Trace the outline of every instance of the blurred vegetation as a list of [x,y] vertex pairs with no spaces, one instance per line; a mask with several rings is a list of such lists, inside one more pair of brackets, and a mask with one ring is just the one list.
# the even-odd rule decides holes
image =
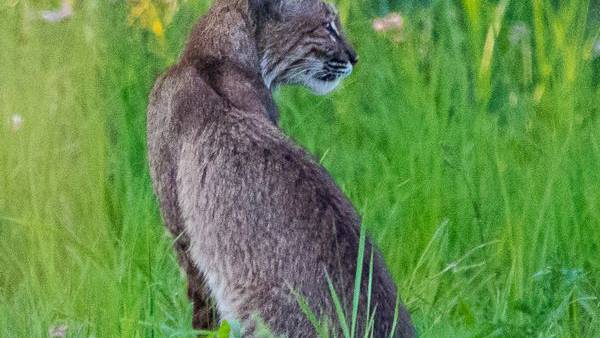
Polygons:
[[[354,74],[332,96],[316,98],[301,88],[286,88],[277,93],[284,131],[321,160],[360,211],[370,233],[382,251],[423,337],[600,337],[600,34],[597,2],[582,0],[485,1],[481,0],[378,1],[340,0],[337,5],[362,59]],[[40,19],[39,11],[61,5],[56,1],[10,0],[0,3],[0,229],[0,337],[45,337],[61,328],[71,337],[192,337],[191,310],[171,246],[172,239],[164,232],[149,180],[145,156],[145,109],[150,88],[158,75],[177,60],[191,26],[210,4],[205,1],[72,1],[73,16],[52,24]],[[403,16],[403,26],[383,33],[373,30],[373,18],[397,11]]]

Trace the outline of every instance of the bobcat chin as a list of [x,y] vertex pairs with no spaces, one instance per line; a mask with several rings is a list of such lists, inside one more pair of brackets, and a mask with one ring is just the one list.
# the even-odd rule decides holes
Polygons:
[[[360,218],[353,207],[323,167],[281,132],[277,125],[279,114],[271,93],[280,85],[303,85],[319,95],[329,93],[351,72],[358,59],[343,33],[334,7],[317,0],[217,0],[194,28],[180,61],[156,81],[148,106],[148,153],[153,184],[165,223],[173,235],[180,264],[188,275],[188,293],[194,305],[194,328],[205,328],[216,323],[210,311],[209,298],[214,300],[218,318],[240,322],[245,337],[256,337],[258,321],[264,323],[274,334],[289,337],[317,337],[317,333],[299,306],[297,295],[301,295],[316,316],[330,319],[331,334],[339,335],[341,329],[337,323],[336,306],[332,299],[327,280],[329,276],[347,316],[351,313],[359,243]],[[409,315],[401,304],[394,316],[397,299],[396,288],[379,253],[367,239],[364,264],[368,267],[373,256],[371,303],[367,310],[368,273],[363,273],[359,308],[358,333],[367,329],[367,312],[374,313],[373,337],[414,337],[414,331]]]

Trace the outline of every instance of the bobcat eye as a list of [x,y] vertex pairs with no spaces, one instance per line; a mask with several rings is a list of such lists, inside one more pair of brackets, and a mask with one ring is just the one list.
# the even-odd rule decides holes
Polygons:
[[334,36],[336,37],[340,35],[339,34],[337,28],[337,27],[334,22],[327,22],[325,25],[326,29]]

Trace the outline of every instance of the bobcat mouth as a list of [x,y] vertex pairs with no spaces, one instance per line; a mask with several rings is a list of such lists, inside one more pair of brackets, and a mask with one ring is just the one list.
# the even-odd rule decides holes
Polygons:
[[332,82],[338,79],[340,76],[339,74],[327,73],[326,74],[318,76],[315,78],[321,81],[328,82]]
[[340,62],[333,61],[325,63],[323,67],[323,71],[315,77],[317,78],[315,79],[326,82],[331,82],[339,80],[344,78],[351,74],[352,70],[352,66],[350,63],[346,63]]
[[348,63],[331,61],[322,63],[316,72],[311,72],[309,69],[306,75],[303,84],[313,91],[316,95],[324,95],[334,90],[340,83],[346,77],[352,72],[352,64]]

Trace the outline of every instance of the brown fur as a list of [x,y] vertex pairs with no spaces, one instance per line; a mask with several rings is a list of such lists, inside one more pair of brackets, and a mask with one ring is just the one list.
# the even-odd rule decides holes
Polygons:
[[[278,113],[272,97],[272,90],[280,84],[303,84],[319,94],[332,90],[342,78],[348,75],[357,57],[340,30],[339,21],[330,7],[317,0],[218,0],[194,29],[181,61],[158,80],[151,95],[148,111],[148,146],[151,174],[166,225],[176,238],[175,246],[182,266],[188,274],[190,297],[194,303],[194,328],[204,328],[211,324],[205,288],[215,300],[220,318],[240,321],[247,337],[256,336],[256,318],[260,318],[277,334],[292,337],[315,337],[316,333],[300,309],[293,291],[303,295],[312,309],[319,315],[337,320],[326,277],[330,276],[349,316],[358,249],[360,219],[351,204],[324,169],[300,148],[283,135],[277,126]],[[367,240],[365,262],[374,254],[372,310],[376,309],[375,337],[389,337],[397,298],[395,286],[376,250]],[[400,304],[396,337],[412,337],[414,333],[408,314]],[[364,273],[362,283],[360,328],[364,330],[367,277]]]

